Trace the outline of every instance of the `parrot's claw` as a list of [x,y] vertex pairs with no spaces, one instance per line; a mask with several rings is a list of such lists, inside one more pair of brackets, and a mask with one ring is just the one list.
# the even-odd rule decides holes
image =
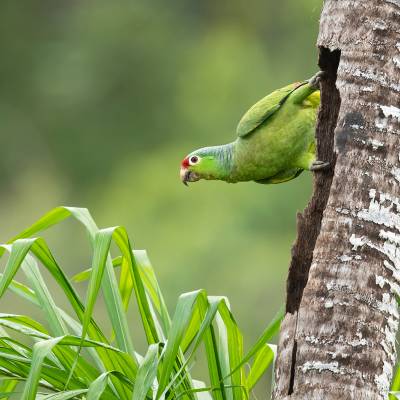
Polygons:
[[315,160],[311,165],[309,169],[311,170],[309,171],[318,171],[326,169],[331,165],[329,164],[331,163],[322,161],[318,160]]
[[326,72],[324,71],[320,71],[317,73],[312,77],[308,80],[308,84],[312,87],[316,89],[319,89],[320,87],[320,83],[326,76]]

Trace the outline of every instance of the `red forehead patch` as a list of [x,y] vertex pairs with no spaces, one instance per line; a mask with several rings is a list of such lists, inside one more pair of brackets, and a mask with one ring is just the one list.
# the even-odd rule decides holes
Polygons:
[[190,165],[189,162],[189,158],[187,157],[182,161],[181,166],[185,168],[186,168]]

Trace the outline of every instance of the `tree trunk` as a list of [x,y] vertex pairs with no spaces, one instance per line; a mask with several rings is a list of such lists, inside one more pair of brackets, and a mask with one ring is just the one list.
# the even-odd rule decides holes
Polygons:
[[395,296],[400,294],[400,130],[400,0],[325,0],[321,18],[318,44],[320,51],[320,68],[328,73],[322,85],[322,96],[317,128],[318,158],[332,163],[332,171],[316,173],[314,179],[314,194],[304,213],[298,217],[298,237],[293,247],[288,279],[286,315],[282,324],[275,373],[274,399],[364,399],[386,399],[396,358],[395,340],[399,317]]

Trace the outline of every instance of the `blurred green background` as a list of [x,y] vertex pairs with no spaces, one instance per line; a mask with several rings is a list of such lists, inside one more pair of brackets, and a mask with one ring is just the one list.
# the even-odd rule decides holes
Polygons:
[[[63,204],[88,207],[101,227],[123,225],[127,228],[135,247],[148,250],[171,311],[180,293],[203,287],[211,294],[228,296],[248,346],[254,341],[282,303],[291,245],[295,237],[296,212],[303,209],[311,192],[311,176],[307,173],[284,185],[267,186],[250,183],[230,185],[220,182],[200,182],[185,189],[178,177],[180,160],[194,148],[231,141],[235,135],[235,127],[243,112],[257,100],[274,89],[312,75],[316,70],[316,41],[321,0],[255,0],[185,1],[181,0],[89,1],[28,1],[2,0],[0,7],[0,129],[2,141],[0,172],[2,187],[0,215],[2,242],[17,233],[52,207]],[[56,228],[57,234],[48,238],[65,269],[72,275],[90,264],[88,243],[80,244],[86,238],[75,225],[67,223],[64,229]],[[2,312],[26,310],[24,306],[2,300]],[[75,254],[65,254],[65,243],[76,243]]]

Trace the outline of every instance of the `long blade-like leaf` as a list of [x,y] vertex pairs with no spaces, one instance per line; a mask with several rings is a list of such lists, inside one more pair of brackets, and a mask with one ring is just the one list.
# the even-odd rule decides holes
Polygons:
[[146,398],[147,394],[152,386],[157,375],[158,355],[159,351],[159,347],[156,343],[149,346],[149,347],[145,357],[142,363],[139,368],[133,394],[132,400],[143,400]]
[[230,372],[230,375],[236,372],[240,368],[251,360],[255,356],[257,352],[263,349],[264,345],[268,343],[268,342],[279,330],[280,324],[284,316],[284,308],[282,307],[275,316],[274,318],[261,335],[255,344],[251,348],[236,367]]
[[58,344],[62,339],[62,337],[58,337],[36,343],[33,348],[32,362],[29,375],[25,384],[24,389],[21,400],[35,400],[39,383],[43,361],[52,350],[54,346]]
[[80,395],[87,393],[87,389],[76,389],[78,390],[74,390],[59,392],[60,393],[51,394],[40,397],[40,400],[67,400],[75,398]]
[[268,367],[272,364],[275,359],[276,355],[276,345],[265,344],[262,349],[258,351],[247,378],[247,386],[249,391],[252,390],[258,381],[265,372]]

